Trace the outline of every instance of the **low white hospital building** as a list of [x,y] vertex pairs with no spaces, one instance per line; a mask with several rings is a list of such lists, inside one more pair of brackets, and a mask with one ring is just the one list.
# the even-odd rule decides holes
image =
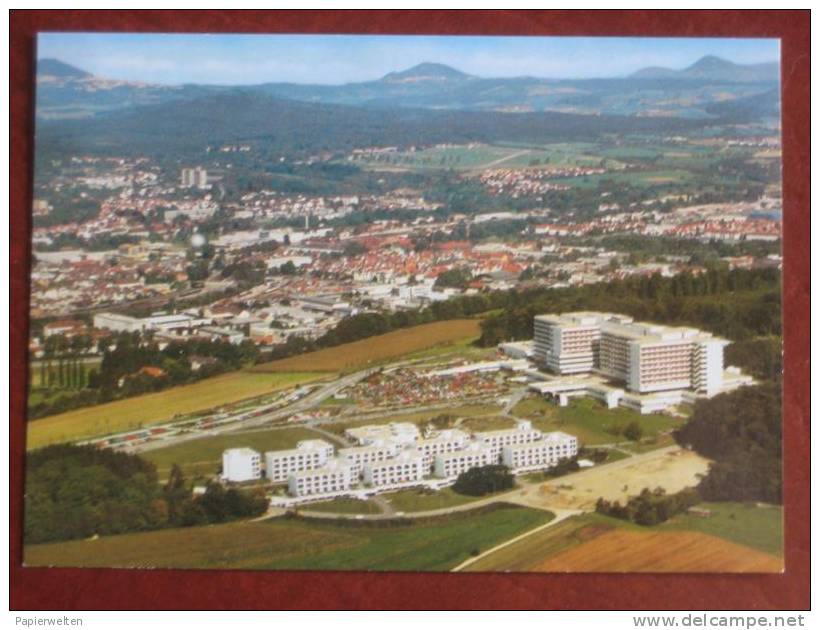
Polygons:
[[489,465],[497,463],[496,454],[492,448],[480,442],[472,442],[461,450],[448,453],[442,453],[435,456],[434,461],[434,476],[444,479],[455,479],[462,473],[470,469]]
[[324,467],[309,470],[305,470],[293,473],[288,478],[288,491],[294,497],[319,496],[333,496],[348,492],[357,480],[357,475],[351,465],[338,459],[330,459]]
[[372,443],[366,446],[362,446],[343,448],[338,450],[338,457],[353,466],[357,474],[361,473],[365,465],[390,459],[396,456],[401,447],[397,443],[381,440]]
[[416,484],[421,481],[428,473],[429,469],[425,467],[424,457],[419,453],[409,449],[400,452],[396,457],[366,464],[363,470],[363,479],[365,484],[374,488],[385,489],[398,488]]
[[519,421],[516,427],[511,429],[498,430],[476,433],[476,437],[485,445],[490,448],[493,458],[493,463],[497,463],[500,459],[501,454],[503,447],[513,445],[525,444],[537,441],[541,439],[543,435],[541,431],[532,428],[531,422],[527,421]]
[[259,453],[249,448],[233,448],[224,451],[222,459],[222,476],[226,481],[233,482],[242,482],[261,478],[261,458]]
[[280,482],[287,481],[292,473],[319,468],[332,458],[334,453],[333,445],[321,439],[305,440],[298,442],[295,449],[265,452],[265,474],[267,479],[272,482]]
[[553,432],[544,435],[542,440],[503,447],[502,452],[502,463],[508,467],[514,473],[528,472],[552,467],[563,459],[569,459],[576,456],[578,452],[578,442],[576,437],[562,432]]

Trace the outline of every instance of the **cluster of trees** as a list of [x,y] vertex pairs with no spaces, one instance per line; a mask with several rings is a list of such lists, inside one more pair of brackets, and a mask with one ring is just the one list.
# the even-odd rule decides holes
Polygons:
[[766,382],[760,385],[747,387],[696,402],[691,419],[674,433],[676,440],[681,444],[712,460],[707,474],[697,488],[704,499],[719,501],[761,501],[782,504],[782,424],[781,415],[782,395],[780,382]]
[[24,530],[27,544],[151,530],[167,527],[213,523],[262,514],[268,508],[264,494],[255,494],[211,484],[203,494],[193,498],[190,485],[176,466],[167,484],[160,486],[154,465],[138,456],[89,446],[57,445],[34,451],[27,455],[26,470],[26,504]]
[[769,336],[767,337],[750,339],[734,342],[725,349],[724,358],[726,364],[740,367],[757,379],[778,382],[782,381],[783,357],[782,337],[778,336]]
[[59,194],[49,191],[49,198],[52,208],[47,215],[34,215],[33,221],[34,227],[48,227],[71,223],[82,223],[96,218],[99,214],[101,205],[99,199],[89,196]]
[[438,275],[434,284],[435,288],[449,288],[466,289],[472,277],[472,273],[467,267],[456,267],[443,272]]
[[479,496],[513,488],[515,484],[515,479],[508,467],[501,465],[489,465],[470,469],[460,474],[453,485],[453,490],[461,495]]
[[653,491],[645,487],[638,496],[632,497],[622,506],[619,501],[612,502],[599,498],[596,504],[596,512],[645,526],[651,526],[659,524],[699,503],[701,499],[697,490],[688,488],[669,496],[663,488],[658,488]]
[[[162,349],[152,339],[137,332],[129,333],[123,332],[99,341],[98,346],[103,358],[99,367],[87,371],[82,361],[83,355],[91,346],[89,338],[82,336],[67,339],[61,335],[53,335],[46,339],[45,357],[41,364],[43,373],[40,380],[46,388],[58,388],[63,394],[29,406],[28,419],[35,419],[90,405],[98,404],[191,382],[254,363],[259,353],[255,344],[247,340],[237,345],[224,341],[213,341],[202,339],[192,339],[170,343]],[[217,360],[211,364],[202,365],[197,371],[191,367],[191,357],[209,357]],[[161,375],[152,375],[139,372],[144,367],[160,368]],[[66,387],[76,391],[65,392]]]
[[490,346],[505,340],[533,338],[533,317],[540,313],[579,310],[595,310],[624,313],[640,319],[676,325],[690,325],[700,327],[735,340],[742,340],[762,335],[779,335],[781,327],[780,296],[780,272],[775,269],[750,270],[713,268],[699,275],[683,273],[667,279],[657,274],[650,277],[631,277],[623,280],[561,289],[536,289],[519,293],[520,298],[508,295],[504,310],[483,319],[480,345]]

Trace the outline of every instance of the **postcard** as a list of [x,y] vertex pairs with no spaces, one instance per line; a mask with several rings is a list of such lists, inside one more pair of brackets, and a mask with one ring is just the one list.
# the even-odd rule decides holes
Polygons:
[[480,572],[774,573],[783,571],[780,48],[778,39],[70,33],[45,32],[38,36],[24,528],[25,566],[77,567]]

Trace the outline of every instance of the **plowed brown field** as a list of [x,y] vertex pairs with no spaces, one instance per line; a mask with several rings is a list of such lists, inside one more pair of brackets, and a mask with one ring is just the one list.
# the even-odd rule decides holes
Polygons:
[[681,532],[647,533],[623,530],[614,530],[602,534],[589,541],[573,547],[531,567],[530,571],[559,572],[687,572],[698,573],[715,572],[738,573],[770,573],[783,571],[782,560],[775,556],[704,534],[693,532]]

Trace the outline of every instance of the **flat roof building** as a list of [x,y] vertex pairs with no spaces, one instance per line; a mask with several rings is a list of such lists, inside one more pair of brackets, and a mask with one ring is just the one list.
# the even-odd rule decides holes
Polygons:
[[500,459],[502,450],[505,446],[529,443],[540,440],[543,435],[541,431],[532,428],[531,422],[527,421],[518,421],[515,428],[482,432],[478,432],[474,435],[477,440],[488,447],[491,451],[493,459],[493,463],[497,463]]
[[542,439],[532,442],[507,446],[502,448],[502,463],[508,467],[513,473],[517,473],[551,468],[564,459],[569,459],[576,456],[578,451],[578,442],[576,437],[562,432],[552,432],[543,435]]
[[497,456],[493,448],[481,442],[472,442],[463,449],[454,452],[437,454],[434,458],[434,476],[444,479],[455,479],[462,473],[470,469],[489,465],[497,463]]
[[273,483],[287,481],[291,473],[319,468],[323,466],[333,457],[334,448],[329,442],[320,439],[306,440],[298,442],[296,448],[285,450],[265,452],[265,477]]
[[428,472],[432,467],[435,455],[459,450],[465,447],[471,439],[466,432],[456,429],[438,431],[436,435],[416,441],[414,446],[423,457]]
[[336,458],[327,461],[326,465],[320,468],[295,472],[288,477],[288,492],[295,497],[301,497],[318,495],[331,496],[343,494],[350,490],[356,480],[357,476],[352,466]]
[[241,482],[259,479],[261,476],[261,458],[259,453],[249,448],[234,448],[225,450],[222,457],[222,476],[226,481],[233,482]]
[[396,422],[383,425],[369,425],[350,428],[345,431],[345,435],[360,445],[366,445],[381,442],[391,441],[401,445],[409,444],[413,443],[419,439],[420,433],[418,427],[414,424],[406,422]]
[[380,441],[375,441],[369,445],[344,448],[338,450],[338,457],[353,466],[357,475],[362,472],[365,466],[369,464],[383,461],[394,457],[398,454],[401,447],[394,442]]
[[365,464],[363,470],[363,479],[365,484],[372,487],[382,489],[405,487],[422,481],[429,471],[429,467],[425,466],[424,455],[409,449],[399,452],[396,457],[380,461],[372,462]]
[[552,315],[540,315],[535,318],[535,358],[537,362],[556,374],[565,375],[597,373],[623,384],[628,391],[640,394],[673,390],[692,390],[710,397],[723,389],[723,349],[728,342],[709,333],[691,327],[674,327],[633,321],[631,317],[609,313],[576,312]]

